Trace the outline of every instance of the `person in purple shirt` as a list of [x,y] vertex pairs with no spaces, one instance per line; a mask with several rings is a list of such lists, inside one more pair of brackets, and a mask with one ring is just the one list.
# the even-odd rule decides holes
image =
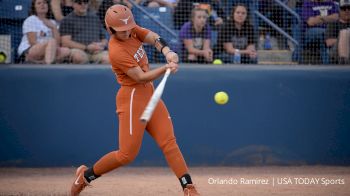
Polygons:
[[304,2],[302,8],[302,19],[304,22],[303,30],[304,28],[303,38],[304,50],[320,49],[320,54],[322,58],[322,62],[316,62],[319,63],[328,63],[329,59],[327,53],[324,40],[325,40],[324,35],[327,24],[334,22],[338,20],[338,10],[337,6],[333,0],[308,0]]
[[179,35],[181,47],[181,58],[183,62],[188,63],[211,63],[213,59],[213,52],[211,48],[211,31],[210,27],[207,23],[208,14],[206,10],[197,8],[194,8],[191,13],[191,21],[185,23],[181,28]]

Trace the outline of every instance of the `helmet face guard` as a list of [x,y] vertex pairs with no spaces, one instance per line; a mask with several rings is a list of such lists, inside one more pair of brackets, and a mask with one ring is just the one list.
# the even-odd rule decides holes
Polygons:
[[118,31],[126,31],[131,29],[135,27],[136,25],[133,15],[130,9],[127,7],[123,5],[113,5],[106,11],[105,20],[106,27],[107,31],[111,34],[113,34]]

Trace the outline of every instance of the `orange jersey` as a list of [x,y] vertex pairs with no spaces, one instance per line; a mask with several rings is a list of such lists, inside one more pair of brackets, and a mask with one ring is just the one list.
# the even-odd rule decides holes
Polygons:
[[141,28],[140,26],[136,26],[131,32],[131,37],[127,40],[123,41],[119,40],[113,36],[110,38],[109,45],[109,56],[112,67],[113,72],[116,74],[118,83],[123,86],[128,86],[133,85],[138,83],[135,81],[126,74],[129,69],[138,66],[145,72],[149,70],[148,58],[142,44],[146,36],[150,31],[147,29]]

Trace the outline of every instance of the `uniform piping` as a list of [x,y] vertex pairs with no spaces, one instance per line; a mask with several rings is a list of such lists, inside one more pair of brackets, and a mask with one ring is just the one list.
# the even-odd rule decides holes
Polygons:
[[132,115],[133,101],[133,97],[136,89],[134,88],[133,87],[131,94],[130,101],[130,105],[129,109],[130,107],[129,117],[130,115],[129,119],[130,127],[129,125],[130,131],[130,135],[132,135],[132,121],[133,113]]

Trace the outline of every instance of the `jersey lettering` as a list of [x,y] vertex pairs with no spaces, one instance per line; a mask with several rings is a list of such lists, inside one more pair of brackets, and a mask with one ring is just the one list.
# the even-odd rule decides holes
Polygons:
[[145,52],[142,45],[138,48],[138,49],[134,55],[134,59],[138,62],[142,59],[145,53]]

